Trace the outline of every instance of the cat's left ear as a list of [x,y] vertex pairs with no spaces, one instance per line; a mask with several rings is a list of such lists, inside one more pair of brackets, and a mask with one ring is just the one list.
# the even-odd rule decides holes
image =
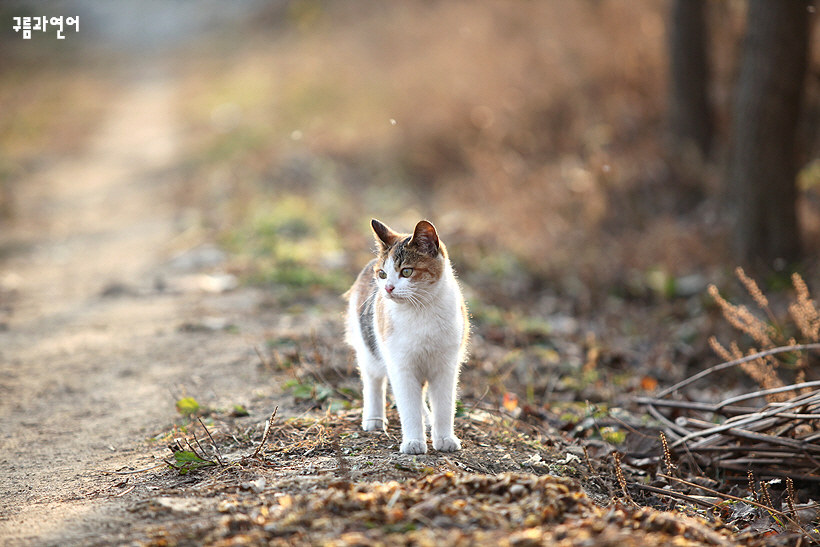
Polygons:
[[429,221],[423,220],[418,222],[415,228],[411,243],[417,246],[424,253],[434,257],[438,254],[440,246],[439,239],[435,227]]
[[382,250],[385,250],[392,246],[398,238],[398,234],[387,226],[376,219],[371,219],[371,226],[376,238],[376,240]]

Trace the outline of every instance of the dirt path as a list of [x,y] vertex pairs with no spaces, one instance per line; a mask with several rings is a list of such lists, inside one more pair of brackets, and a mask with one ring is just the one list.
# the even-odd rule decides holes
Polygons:
[[[52,165],[20,186],[18,222],[0,244],[15,251],[0,266],[0,290],[13,301],[0,336],[0,540],[3,545],[88,544],[102,533],[125,529],[123,504],[111,488],[123,478],[102,473],[126,467],[145,467],[156,463],[134,444],[157,433],[174,415],[174,395],[184,392],[213,402],[248,403],[247,385],[255,385],[249,338],[260,332],[259,327],[247,323],[244,312],[255,308],[257,295],[250,290],[221,295],[155,290],[157,277],[195,273],[196,260],[186,268],[169,269],[169,261],[179,250],[177,214],[172,202],[173,172],[179,129],[174,119],[175,91],[173,79],[149,75],[129,84],[112,101],[106,118],[84,155]],[[221,330],[190,331],[179,327],[209,316],[240,326],[242,335]]]

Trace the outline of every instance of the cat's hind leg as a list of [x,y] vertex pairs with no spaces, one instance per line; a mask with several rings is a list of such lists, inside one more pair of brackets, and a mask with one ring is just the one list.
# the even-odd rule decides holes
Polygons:
[[363,403],[362,426],[365,431],[387,431],[387,421],[385,412],[387,379],[386,372],[383,364],[369,353],[364,355],[357,355],[363,387]]
[[425,431],[430,432],[432,424],[432,415],[429,409],[428,396],[427,391],[428,387],[426,383],[423,389],[422,407],[422,411],[425,427]]

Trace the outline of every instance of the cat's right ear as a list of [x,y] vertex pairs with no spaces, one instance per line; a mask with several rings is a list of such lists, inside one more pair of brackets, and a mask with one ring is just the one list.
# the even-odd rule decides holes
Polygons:
[[371,219],[371,226],[376,237],[376,240],[383,251],[392,246],[395,241],[399,237],[397,233],[392,230],[387,226],[376,219]]

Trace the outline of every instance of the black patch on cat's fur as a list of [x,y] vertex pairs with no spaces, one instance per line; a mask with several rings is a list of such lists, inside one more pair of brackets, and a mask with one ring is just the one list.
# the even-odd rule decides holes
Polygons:
[[411,240],[411,237],[406,237],[394,245],[393,250],[393,257],[394,263],[396,270],[400,269],[405,260],[407,256],[407,247]]
[[359,315],[360,327],[363,339],[374,356],[379,357],[379,353],[376,341],[376,335],[374,321],[374,314],[375,292],[377,288],[374,278],[370,282],[372,290],[363,304]]

